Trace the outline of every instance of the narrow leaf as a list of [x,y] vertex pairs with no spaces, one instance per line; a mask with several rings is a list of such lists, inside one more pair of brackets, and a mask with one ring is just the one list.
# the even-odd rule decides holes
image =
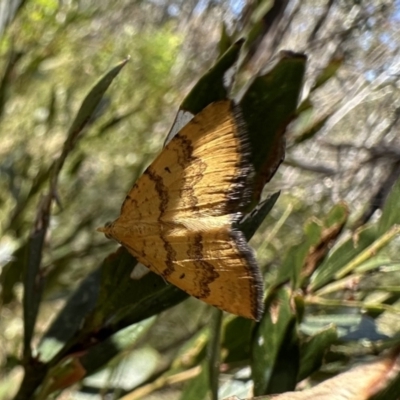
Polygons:
[[299,382],[308,377],[320,368],[323,362],[323,359],[330,346],[338,340],[337,327],[331,326],[317,333],[311,337],[301,346],[300,353],[300,370],[297,379]]
[[23,351],[25,363],[31,358],[31,343],[40,302],[41,294],[43,287],[43,277],[39,275],[40,268],[42,257],[43,246],[49,223],[49,211],[51,200],[47,195],[40,203],[33,229],[28,240],[24,270],[24,292],[23,296],[24,344],[24,349]]
[[243,232],[245,236],[247,241],[249,241],[263,222],[275,204],[278,198],[279,198],[280,192],[276,192],[260,203],[248,214],[242,219],[239,225],[239,229]]
[[203,75],[183,101],[180,108],[193,114],[197,114],[209,104],[216,101],[225,99],[227,96],[227,89],[224,80],[225,75],[229,68],[233,66],[237,60],[243,41],[241,40],[235,43],[218,59],[216,63],[207,73]]
[[347,221],[349,213],[348,207],[344,203],[340,203],[331,210],[323,223],[323,227],[319,234],[319,238],[316,242],[310,249],[305,260],[301,273],[303,280],[303,286],[308,281],[308,277],[316,270],[329,251],[332,245],[336,240],[342,231]]
[[64,307],[59,313],[42,338],[38,347],[38,351],[41,361],[46,362],[50,361],[66,344],[70,340],[74,337],[81,328],[88,314],[92,312],[98,298],[101,276],[99,270],[96,270],[87,276],[69,299]]
[[223,358],[223,362],[228,363],[242,361],[248,359],[250,355],[251,337],[254,325],[254,321],[240,317],[236,317],[229,321],[226,326],[221,346],[226,356]]
[[154,325],[154,317],[133,325],[129,326],[110,336],[110,337],[94,346],[80,356],[80,362],[88,375],[89,375],[97,371],[103,367],[115,357],[125,351],[132,349],[132,346]]
[[305,55],[286,52],[281,52],[277,62],[264,74],[255,78],[251,83],[239,101],[248,130],[252,151],[252,160],[256,174],[254,181],[254,204],[258,199],[264,186],[272,177],[284,158],[285,144],[284,134],[295,113],[305,71],[306,59]]
[[204,360],[201,366],[201,373],[194,378],[187,382],[180,396],[179,400],[201,400],[206,399],[207,394],[209,391],[209,382],[207,374],[208,374],[206,363]]
[[207,351],[208,355],[208,368],[209,378],[211,393],[211,400],[218,400],[219,371],[220,367],[220,347],[221,327],[223,314],[221,310],[215,309],[213,311],[212,309],[213,315],[210,326],[210,333]]
[[344,58],[343,56],[335,56],[331,58],[331,59],[323,69],[318,75],[315,80],[314,86],[311,90],[313,91],[318,88],[324,84],[333,77],[334,77],[341,66],[343,64]]
[[336,273],[345,265],[353,260],[359,253],[372,244],[376,236],[376,226],[370,226],[368,227],[363,227],[333,250],[329,256],[329,257],[324,260],[312,276],[309,289],[313,292],[335,279]]
[[378,234],[382,234],[389,230],[394,224],[400,224],[400,209],[399,205],[400,193],[400,178],[393,186],[388,197],[387,197],[378,225]]
[[90,119],[103,98],[103,96],[112,82],[129,60],[129,57],[121,62],[104,75],[94,86],[87,95],[83,101],[79,110],[70,128],[68,133],[67,145],[75,142],[76,137],[82,130],[86,124]]
[[53,173],[52,180],[53,190],[55,188],[58,175],[67,157],[77,142],[78,136],[89,121],[99,105],[106,91],[114,79],[129,60],[129,58],[126,59],[113,68],[101,78],[89,92],[83,101],[69,130],[60,156],[56,163]]
[[[292,294],[290,288],[283,286],[270,293],[266,301],[266,305],[267,311],[257,327],[252,349],[252,362],[251,366],[254,383],[254,391],[255,395],[259,395],[271,393],[275,391],[289,390],[288,386],[294,387],[296,379],[299,359],[296,329],[296,312],[292,308]],[[282,378],[273,383],[273,378],[282,373],[285,369],[289,374],[283,373]],[[290,349],[289,353],[286,351]]]
[[243,42],[242,40],[235,43],[220,57],[212,68],[205,74],[198,81],[183,101],[171,128],[166,138],[164,145],[168,143],[182,127],[188,123],[192,117],[203,109],[208,105],[213,102],[227,98],[228,88],[225,81],[226,74],[229,69],[235,65],[239,55]]

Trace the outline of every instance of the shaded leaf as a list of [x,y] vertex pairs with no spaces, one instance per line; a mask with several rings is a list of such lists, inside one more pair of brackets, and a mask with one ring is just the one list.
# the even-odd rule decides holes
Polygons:
[[16,250],[13,254],[11,260],[7,264],[2,267],[0,274],[0,284],[1,288],[0,295],[0,304],[3,305],[8,304],[14,300],[15,296],[14,287],[16,283],[21,281],[22,274],[24,267],[25,260],[25,256],[27,249],[27,243],[25,243]]
[[226,23],[222,22],[220,39],[218,45],[219,52],[219,56],[221,56],[232,46],[233,42],[232,38],[229,35],[227,31]]
[[266,311],[262,319],[256,328],[255,335],[252,345],[252,360],[251,365],[254,384],[254,394],[257,395],[280,392],[294,388],[298,371],[299,359],[298,342],[296,330],[296,312],[292,306],[292,292],[288,287],[283,286],[270,293],[266,301]]
[[223,313],[220,309],[213,309],[213,316],[210,325],[210,332],[208,344],[207,349],[208,369],[209,379],[209,383],[211,391],[211,399],[218,400],[219,373],[220,367],[220,349],[221,329]]
[[[24,54],[24,53],[17,51],[12,49],[8,55],[7,60],[4,67],[4,71],[0,80],[0,119],[3,115],[5,106],[7,100],[9,88],[15,78],[13,78],[15,71],[16,67]],[[4,7],[3,10],[4,13]]]
[[103,95],[115,77],[120,71],[127,61],[127,59],[105,75],[93,88],[86,97],[83,102],[70,128],[61,153],[54,165],[51,172],[50,187],[50,191],[48,195],[43,198],[38,208],[33,229],[30,235],[26,254],[27,258],[25,267],[24,278],[24,296],[23,300],[24,308],[24,357],[26,361],[31,355],[31,350],[30,345],[34,329],[44,281],[42,276],[39,275],[43,246],[50,219],[52,201],[56,196],[58,176],[68,155],[72,150],[76,142],[78,135],[89,120],[101,100]]
[[86,371],[80,362],[79,358],[79,354],[74,354],[76,355],[71,355],[64,359],[60,364],[53,368],[48,371],[48,374],[36,398],[39,400],[48,398],[49,395],[55,391],[64,389],[80,381],[86,375]]
[[388,197],[387,197],[384,208],[383,208],[381,216],[378,223],[378,234],[382,235],[387,231],[395,224],[400,224],[400,209],[399,205],[400,191],[400,178],[393,186]]
[[209,383],[208,372],[205,360],[201,365],[201,373],[194,378],[187,382],[180,396],[179,400],[201,400],[205,399],[210,390]]
[[254,181],[253,205],[258,199],[264,186],[272,177],[283,160],[285,151],[285,143],[284,134],[295,113],[305,71],[306,59],[305,55],[286,52],[281,52],[277,61],[266,72],[252,80],[239,102],[248,129],[252,152],[252,161],[256,173]]
[[282,345],[276,359],[271,378],[266,393],[283,393],[287,391],[292,390],[296,387],[299,370],[300,358],[299,341],[296,328],[296,320],[293,318],[287,328],[284,336]]
[[300,367],[297,380],[301,381],[309,376],[321,367],[323,359],[331,344],[335,343],[338,338],[336,327],[331,326],[315,334],[300,346]]
[[304,228],[305,234],[305,238],[301,243],[290,248],[284,260],[277,273],[274,283],[274,287],[286,282],[290,281],[292,286],[296,288],[300,287],[301,281],[300,276],[308,256],[310,254],[311,250],[319,241],[322,231],[321,223],[314,220],[308,220]]
[[335,275],[335,278],[342,278],[355,270],[365,262],[372,258],[376,256],[379,251],[390,243],[400,232],[400,225],[395,225],[384,234],[376,239],[372,244],[362,251],[352,260],[347,264],[342,267]]
[[243,41],[239,40],[232,45],[217,61],[213,67],[208,72],[202,76],[184,100],[181,105],[180,109],[191,112],[193,114],[197,114],[209,104],[213,102],[227,98],[227,89],[224,82],[225,73],[232,67],[237,60]]
[[[138,280],[131,279],[130,275],[136,260],[129,254],[125,248],[120,247],[117,252],[106,258],[99,270],[94,272],[83,282],[78,290],[66,305],[43,338],[40,347],[48,360],[52,356],[51,363],[54,364],[70,354],[89,349],[98,343],[105,340],[120,330],[150,317],[186,299],[188,295],[171,285],[167,285],[162,277],[150,272]],[[57,349],[57,354],[53,356]]]
[[280,192],[276,192],[260,203],[248,214],[240,221],[239,228],[244,234],[248,242],[251,239],[266,217],[272,209],[280,195]]
[[106,258],[101,268],[102,273],[100,293],[98,301],[92,315],[85,323],[85,327],[90,330],[106,326],[114,332],[127,326],[156,314],[186,299],[188,295],[174,286],[166,283],[162,277],[150,271],[139,279],[131,279],[132,270],[137,262],[128,252],[124,247],[119,247],[116,253],[112,254]]
[[[157,370],[161,357],[159,353],[150,346],[142,346],[137,349],[128,348],[124,351],[107,365],[98,371],[90,375],[88,371],[88,376],[84,378],[80,391],[82,393],[93,391],[114,393],[114,397],[122,392],[133,390],[133,392],[144,389],[146,385],[136,388],[148,380],[157,375]],[[130,399],[131,392],[127,397]],[[96,367],[95,363],[93,366]]]
[[165,145],[174,137],[176,133],[186,125],[194,115],[198,113],[211,103],[220,100],[228,98],[228,89],[225,80],[226,72],[236,63],[243,43],[242,39],[235,43],[220,57],[212,68],[205,74],[198,81],[183,101],[171,128],[168,134],[164,144]]
[[143,336],[154,323],[154,317],[133,325],[129,326],[110,336],[110,337],[89,349],[89,350],[80,356],[80,362],[86,372],[86,375],[89,375],[100,369],[116,356],[129,349],[136,343],[139,338]]
[[24,276],[23,281],[24,285],[23,308],[24,334],[24,359],[27,361],[31,356],[31,342],[35,325],[44,283],[43,276],[39,276],[42,257],[42,251],[50,217],[49,212],[51,202],[49,197],[45,197],[40,204],[38,209],[34,226],[29,238],[25,255]]
[[333,280],[336,274],[340,269],[354,258],[358,254],[367,247],[374,241],[376,233],[376,229],[375,226],[363,227],[352,236],[333,250],[329,257],[324,260],[312,276],[310,281],[309,290],[314,291],[325,285]]
[[86,277],[66,303],[42,338],[38,348],[40,359],[44,362],[50,361],[81,328],[86,317],[93,310],[97,300],[100,286],[101,274],[100,270],[96,270]]
[[324,222],[323,223],[323,227],[318,234],[319,238],[316,240],[314,245],[310,248],[305,260],[301,273],[304,281],[318,268],[318,266],[325,257],[333,244],[341,233],[347,221],[349,213],[348,206],[344,203],[340,203],[331,209]]
[[226,355],[223,359],[224,363],[238,362],[249,358],[251,342],[251,336],[254,325],[254,321],[240,317],[235,317],[226,324],[222,341],[221,347]]

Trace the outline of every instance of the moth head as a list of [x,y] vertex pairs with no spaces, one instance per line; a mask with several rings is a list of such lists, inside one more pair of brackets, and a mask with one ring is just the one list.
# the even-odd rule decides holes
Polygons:
[[105,235],[108,239],[112,239],[112,229],[113,223],[111,222],[107,222],[104,226],[104,227],[97,228],[97,231],[100,232],[104,233]]

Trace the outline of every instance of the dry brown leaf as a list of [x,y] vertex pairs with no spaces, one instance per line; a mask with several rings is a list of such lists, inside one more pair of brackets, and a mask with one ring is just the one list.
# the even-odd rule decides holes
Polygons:
[[400,348],[397,351],[368,363],[357,366],[345,372],[323,382],[310,389],[299,392],[289,392],[275,396],[264,396],[253,398],[259,400],[267,399],[276,400],[367,400],[387,387],[390,383],[400,372]]

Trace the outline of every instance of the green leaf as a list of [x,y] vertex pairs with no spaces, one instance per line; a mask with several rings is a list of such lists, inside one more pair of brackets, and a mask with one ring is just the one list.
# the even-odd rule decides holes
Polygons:
[[44,283],[43,276],[40,276],[40,269],[42,258],[42,252],[47,229],[49,224],[50,212],[49,208],[51,202],[49,197],[45,197],[40,204],[37,213],[33,229],[29,237],[26,252],[24,253],[25,257],[23,276],[24,289],[23,302],[24,340],[23,338],[24,348],[23,352],[25,363],[31,358],[31,343],[42,293]]
[[220,359],[220,347],[221,327],[223,314],[222,310],[217,309],[212,310],[213,316],[211,320],[209,340],[207,348],[208,362],[209,383],[211,391],[211,400],[218,400],[218,387],[219,381]]
[[336,327],[330,326],[310,337],[306,342],[301,345],[300,352],[300,370],[297,379],[299,382],[308,377],[314,372],[318,370],[321,366],[325,355],[331,345],[337,341],[338,336]]
[[298,373],[299,359],[298,339],[296,329],[296,323],[297,319],[296,312],[292,307],[292,292],[288,287],[284,286],[273,291],[268,297],[266,301],[266,307],[267,311],[258,325],[256,330],[252,348],[252,374],[254,382],[254,394],[257,395],[282,392],[294,389]]
[[91,374],[100,369],[118,355],[132,347],[153,325],[155,321],[155,317],[150,318],[127,327],[112,335],[110,337],[91,348],[80,357],[80,361],[86,372],[86,376]]
[[206,399],[207,393],[209,393],[210,388],[209,385],[209,381],[207,365],[206,361],[203,361],[201,371],[201,373],[194,378],[190,380],[186,383],[179,399],[182,400],[201,400]]
[[105,340],[122,329],[155,315],[180,302],[189,297],[186,293],[171,285],[167,285],[161,277],[151,272],[137,280],[130,277],[133,268],[137,262],[124,247],[120,247],[117,252],[112,254],[105,259],[100,269],[92,273],[82,284],[66,305],[43,338],[40,347],[45,356],[46,361],[51,358],[51,363],[54,364],[64,357],[80,349],[88,349],[98,342]]
[[245,30],[244,35],[246,39],[244,44],[244,48],[243,61],[241,61],[241,65],[247,59],[254,53],[258,47],[260,40],[262,40],[265,34],[266,30],[266,19],[269,13],[274,5],[274,0],[261,0],[256,2],[253,2],[252,7],[253,10],[249,18],[249,23]]
[[323,128],[333,113],[333,111],[328,114],[315,120],[312,124],[303,130],[299,133],[298,133],[292,138],[292,142],[295,144],[299,144],[311,139]]
[[312,89],[311,90],[313,91],[318,88],[324,84],[333,77],[334,77],[339,69],[343,63],[344,59],[344,57],[333,56],[330,60],[320,73],[318,75],[315,80],[315,82]]
[[308,256],[313,246],[317,244],[320,238],[322,232],[322,228],[321,224],[313,220],[308,220],[304,229],[306,236],[301,243],[290,248],[281,266],[278,271],[274,284],[274,287],[278,286],[283,283],[290,281],[294,288],[298,288],[301,283],[301,274],[306,262]]
[[129,60],[129,58],[127,58],[109,71],[98,81],[86,96],[81,105],[70,127],[65,141],[63,147],[61,155],[55,164],[52,176],[53,191],[56,189],[56,183],[60,172],[68,155],[74,147],[79,137],[79,135],[90,120],[94,114],[97,108],[102,100],[105,93],[114,79],[119,73]]
[[[113,393],[114,398],[118,397],[126,391],[136,390],[141,391],[138,387],[145,382],[151,380],[158,371],[157,370],[161,360],[161,356],[156,350],[149,346],[142,346],[136,349],[127,349],[112,361],[104,368],[89,376],[83,380],[80,391],[83,395],[88,389],[92,391]],[[139,397],[136,394],[136,399],[140,399],[145,396]],[[128,396],[132,395],[131,391]]]
[[9,53],[4,67],[4,71],[0,80],[0,120],[2,117],[4,112],[4,108],[7,101],[8,97],[9,88],[15,79],[16,78],[12,76],[15,74],[16,67],[24,54],[22,52],[11,49],[10,53]]
[[229,363],[241,361],[248,359],[250,354],[251,336],[254,326],[254,322],[248,319],[240,317],[235,317],[227,323],[225,328],[221,346],[226,354],[223,360],[225,363]]
[[125,60],[110,71],[97,83],[85,98],[68,132],[61,154],[55,163],[51,171],[50,188],[49,194],[43,198],[39,205],[33,229],[30,235],[27,248],[25,269],[24,274],[24,296],[23,300],[24,308],[24,359],[27,361],[31,356],[31,342],[39,306],[44,281],[42,276],[39,275],[44,241],[50,221],[51,209],[52,202],[56,195],[58,177],[68,155],[74,147],[78,136],[94,112],[102,97],[114,78],[120,71],[127,61]]
[[7,264],[2,267],[0,274],[0,284],[1,288],[0,295],[0,304],[4,305],[8,304],[14,300],[15,296],[14,287],[16,283],[21,281],[22,274],[24,267],[25,260],[26,256],[25,256],[27,249],[28,244],[24,243],[13,253],[12,258]]
[[395,225],[385,233],[379,237],[369,246],[362,251],[352,260],[341,268],[335,275],[335,279],[339,279],[351,273],[359,267],[366,261],[377,255],[379,251],[385,247],[400,234],[400,225]]
[[305,317],[300,326],[302,332],[308,335],[317,335],[321,330],[325,330],[333,325],[335,328],[336,334],[342,342],[347,341],[355,341],[365,339],[371,341],[375,341],[387,339],[387,336],[379,332],[376,321],[369,316],[358,311],[350,314],[333,314],[309,315]]
[[279,197],[280,192],[276,192],[260,203],[248,214],[240,221],[239,228],[244,234],[248,242],[253,236],[273,207]]
[[227,31],[227,28],[225,22],[222,22],[220,39],[218,45],[219,51],[219,55],[221,56],[232,46],[233,42]]
[[400,193],[400,178],[393,186],[388,197],[387,198],[380,218],[378,224],[378,235],[381,235],[388,231],[394,224],[400,224],[400,209],[399,205]]
[[75,142],[77,136],[91,118],[103,98],[103,96],[112,82],[129,60],[129,58],[127,58],[114,67],[108,72],[97,82],[84,99],[70,128],[68,133],[68,137],[65,144],[65,148],[71,145]]
[[21,228],[25,222],[26,217],[26,213],[33,201],[37,201],[36,194],[40,192],[48,181],[50,174],[51,169],[46,165],[42,165],[34,178],[30,183],[30,187],[25,196],[21,196],[17,199],[17,203],[14,209],[11,217],[5,229],[5,230],[13,230],[17,232],[21,232]]
[[344,225],[347,221],[349,214],[349,210],[345,202],[339,202],[339,203],[333,206],[324,220],[324,227],[329,228],[335,225]]
[[295,319],[293,318],[288,326],[283,339],[283,343],[277,356],[269,384],[266,390],[269,393],[284,393],[295,389],[297,382],[297,378],[299,371],[300,356],[299,345],[299,341],[297,336],[296,323]]
[[272,8],[274,4],[274,0],[259,0],[261,1],[257,1],[257,5],[251,17],[252,23],[260,23],[265,17]]
[[127,326],[140,321],[158,313],[186,299],[188,295],[179,289],[172,285],[167,284],[162,277],[150,271],[139,279],[133,279],[130,277],[133,269],[137,262],[128,252],[124,247],[120,247],[115,253],[106,258],[101,268],[102,274],[99,299],[94,310],[91,318],[86,321],[85,327],[89,329],[98,329],[99,326],[115,332]]
[[308,292],[307,286],[311,275],[317,269],[328,253],[332,245],[341,233],[347,221],[349,213],[348,206],[344,203],[339,203],[332,208],[322,223],[318,224],[313,223],[306,225],[306,230],[308,226],[307,236],[313,244],[310,248],[304,262],[301,273],[302,280],[301,285]]
[[93,317],[91,320],[91,329],[97,329],[102,326],[110,318],[117,318],[116,313],[120,312],[121,303],[126,304],[125,299],[127,288],[131,282],[131,274],[138,263],[136,259],[131,256],[125,248],[119,247],[116,253],[112,253],[106,258],[101,266],[101,278],[99,295],[96,304]]
[[39,344],[38,349],[39,357],[42,362],[49,362],[81,328],[86,318],[93,310],[97,300],[99,292],[101,276],[100,270],[96,270],[86,277],[68,300],[65,306],[59,313],[46,332],[43,336]]
[[220,57],[212,68],[205,74],[201,77],[181,104],[180,109],[170,130],[166,138],[164,145],[168,143],[175,135],[193,116],[201,111],[208,105],[216,101],[228,98],[228,89],[225,80],[226,73],[237,61],[244,40],[240,40],[235,43]]
[[224,83],[225,74],[229,68],[231,68],[237,60],[243,41],[241,40],[235,43],[219,58],[215,64],[207,73],[203,75],[183,101],[180,108],[193,114],[197,114],[209,104],[216,101],[226,99],[227,97],[227,90]]
[[284,134],[287,126],[291,121],[295,113],[305,71],[306,59],[304,55],[287,52],[281,52],[278,61],[265,73],[252,81],[239,102],[248,131],[252,150],[252,161],[255,171],[253,205],[258,199],[264,186],[272,177],[283,160],[285,143]]
[[363,227],[354,235],[350,237],[333,250],[329,257],[324,260],[311,277],[311,281],[309,287],[310,291],[314,292],[320,288],[333,280],[336,274],[342,267],[348,263],[363,250],[374,242],[376,235],[376,226],[370,226],[368,227]]

